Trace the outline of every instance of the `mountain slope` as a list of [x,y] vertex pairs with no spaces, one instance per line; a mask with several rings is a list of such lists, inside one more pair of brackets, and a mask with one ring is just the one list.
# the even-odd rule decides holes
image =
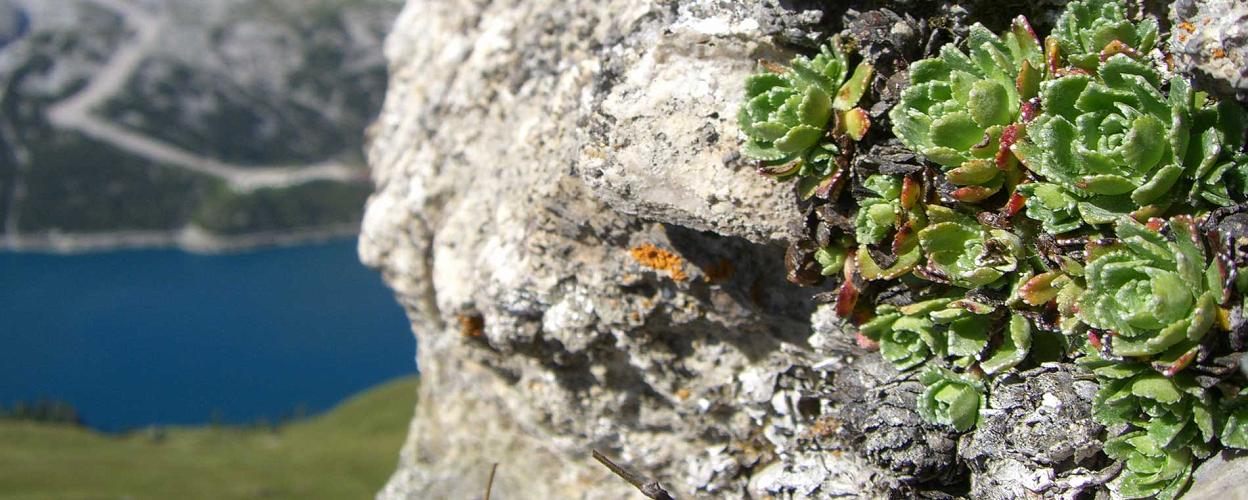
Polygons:
[[73,249],[84,245],[179,244],[207,249],[236,242],[263,242],[279,238],[354,233],[368,189],[360,151],[364,129],[379,107],[387,78],[380,46],[398,6],[386,0],[233,0],[152,2],[140,0],[0,0],[0,45],[0,239],[9,248]]

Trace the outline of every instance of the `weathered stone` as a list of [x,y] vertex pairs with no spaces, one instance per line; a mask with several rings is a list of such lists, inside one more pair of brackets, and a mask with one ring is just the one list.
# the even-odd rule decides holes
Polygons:
[[1171,33],[1168,50],[1172,53],[1176,69],[1192,74],[1206,88],[1228,95],[1236,95],[1241,102],[1248,102],[1248,3],[1238,0],[1179,0],[1172,3],[1170,9]]
[[1244,481],[1248,476],[1248,453],[1241,451],[1226,450],[1212,457],[1197,468],[1193,475],[1193,484],[1183,498],[1189,499],[1244,500],[1248,499],[1248,487],[1245,487]]
[[990,390],[989,409],[983,410],[981,423],[959,446],[960,455],[972,469],[972,496],[978,498],[1006,499],[1039,496],[1046,498],[1076,498],[1086,489],[1097,485],[1095,470],[1103,444],[1101,437],[1105,429],[1091,418],[1091,404],[1098,386],[1095,381],[1080,375],[1074,366],[1053,364],[1019,373],[1010,373],[997,379]]
[[[578,490],[581,496],[619,497],[629,486],[587,458],[596,447],[640,472],[654,475],[677,495],[743,494],[750,470],[767,457],[766,420],[777,417],[770,396],[743,403],[738,395],[770,391],[762,381],[773,380],[804,347],[812,292],[785,284],[780,243],[787,217],[797,211],[789,187],[764,181],[732,154],[736,146],[735,112],[741,77],[751,69],[754,51],[780,52],[760,41],[759,24],[744,17],[741,4],[692,3],[678,8],[665,3],[412,2],[387,45],[394,80],[384,113],[373,129],[370,157],[377,189],[365,218],[360,255],[381,270],[410,312],[419,341],[422,404],[399,471],[385,497],[455,497],[481,488],[464,471],[487,471],[491,461],[501,462],[496,495],[526,497]],[[647,243],[680,256],[687,279],[641,265],[629,252]],[[485,421],[500,430],[488,437],[473,423]]]

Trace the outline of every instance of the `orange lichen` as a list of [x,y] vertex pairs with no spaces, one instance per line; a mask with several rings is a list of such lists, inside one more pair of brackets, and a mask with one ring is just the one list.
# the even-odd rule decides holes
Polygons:
[[1178,24],[1179,28],[1192,34],[1195,30],[1195,26],[1189,22],[1183,21]]
[[460,332],[463,337],[468,338],[481,338],[484,334],[484,320],[482,316],[478,315],[466,315],[462,314],[457,316],[457,320],[460,326]]
[[831,417],[824,417],[818,419],[809,430],[813,437],[826,438],[833,436],[841,430],[842,426],[841,422]]
[[1211,53],[1212,57],[1216,59],[1220,59],[1225,57],[1226,53],[1224,49],[1220,48],[1215,48]]
[[675,396],[681,401],[687,401],[692,394],[690,390],[686,388],[682,388],[676,391]]
[[709,283],[720,283],[728,280],[734,274],[734,267],[729,259],[722,259],[715,263],[702,268],[704,275],[704,280]]
[[658,270],[667,271],[672,279],[676,281],[686,281],[688,277],[683,269],[684,260],[672,252],[659,248],[653,244],[647,243],[629,250],[632,256],[639,264]]

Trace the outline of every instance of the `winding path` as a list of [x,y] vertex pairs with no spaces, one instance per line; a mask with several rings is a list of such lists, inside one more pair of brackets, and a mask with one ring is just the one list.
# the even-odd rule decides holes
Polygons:
[[88,0],[119,13],[137,31],[134,39],[117,51],[85,88],[72,96],[55,104],[49,111],[49,121],[57,127],[78,131],[92,138],[153,161],[221,178],[237,191],[250,191],[261,188],[284,187],[317,180],[334,180],[343,181],[357,179],[362,175],[358,169],[344,164],[330,162],[310,165],[288,165],[246,166],[228,163],[202,156],[127,129],[93,114],[91,110],[121,90],[146,56],[155,48],[164,25],[162,20],[123,0]]

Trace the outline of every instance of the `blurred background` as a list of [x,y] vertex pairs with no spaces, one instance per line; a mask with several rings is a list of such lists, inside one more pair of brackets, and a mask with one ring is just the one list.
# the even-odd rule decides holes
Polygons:
[[353,498],[370,497],[392,472],[415,401],[415,347],[404,314],[376,273],[358,264],[354,239],[370,187],[362,153],[365,130],[381,105],[387,78],[382,42],[401,5],[393,0],[0,0],[0,498]]

